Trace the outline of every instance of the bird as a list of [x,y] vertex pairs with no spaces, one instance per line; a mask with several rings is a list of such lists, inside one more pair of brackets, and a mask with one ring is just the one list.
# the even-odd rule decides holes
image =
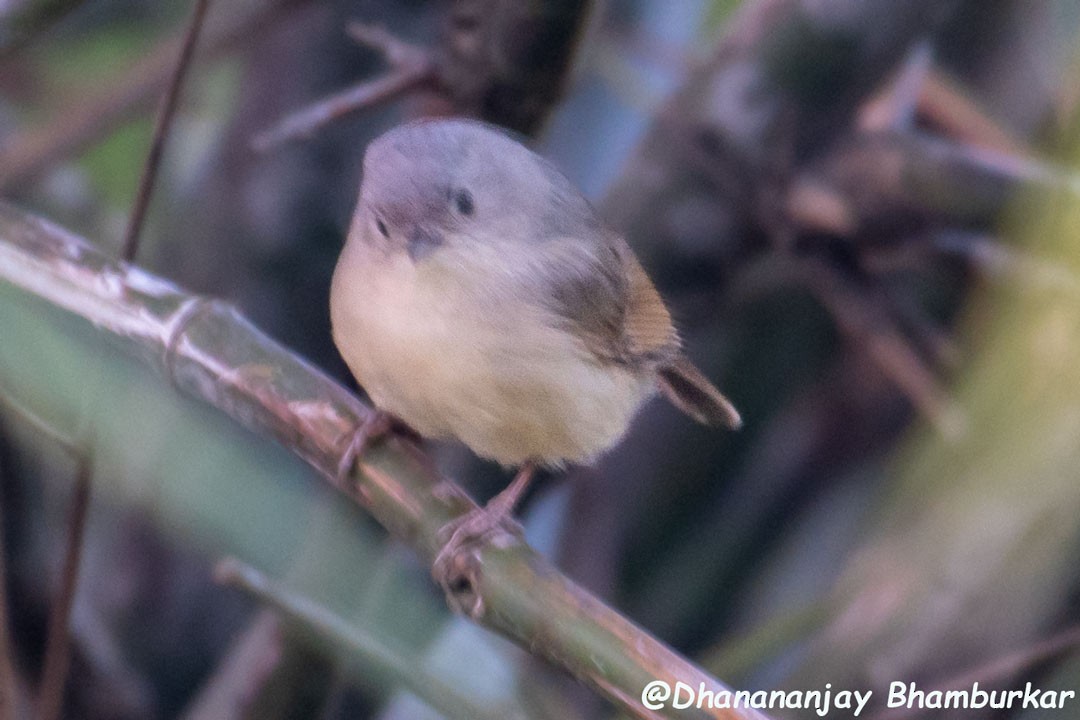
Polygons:
[[[742,421],[736,408],[687,358],[667,307],[626,240],[603,224],[591,204],[554,165],[497,127],[466,119],[427,119],[396,126],[369,143],[364,156],[358,202],[331,282],[330,313],[333,340],[350,371],[384,418],[396,418],[426,438],[459,440],[477,455],[519,470],[506,489],[455,525],[448,547],[481,535],[509,518],[537,469],[592,463],[621,440],[641,406],[658,392],[699,423],[738,428]],[[363,432],[361,443],[377,433]]]

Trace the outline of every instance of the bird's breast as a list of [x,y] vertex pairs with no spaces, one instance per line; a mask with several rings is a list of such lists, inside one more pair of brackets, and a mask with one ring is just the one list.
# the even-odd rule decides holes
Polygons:
[[479,455],[513,466],[534,458],[550,464],[588,461],[620,439],[640,404],[653,391],[654,379],[637,371],[597,361],[572,334],[557,326],[549,310],[511,292],[485,292],[498,279],[484,274],[499,271],[446,262],[412,262],[406,254],[386,255],[350,243],[338,263],[331,292],[331,313],[335,343],[358,381],[379,407],[401,418],[424,436],[459,439]]

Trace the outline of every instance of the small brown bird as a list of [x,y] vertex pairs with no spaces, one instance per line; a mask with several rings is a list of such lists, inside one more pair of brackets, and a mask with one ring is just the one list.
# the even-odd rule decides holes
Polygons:
[[366,152],[359,201],[333,279],[330,304],[334,340],[348,366],[379,409],[401,419],[425,437],[458,439],[480,456],[522,468],[513,482],[480,513],[455,527],[454,538],[482,533],[510,515],[537,465],[558,467],[568,462],[587,464],[619,441],[642,403],[658,390],[698,422],[738,427],[741,419],[733,406],[686,358],[664,302],[624,239],[603,227],[589,203],[553,165],[493,127],[474,121],[432,120],[396,127],[371,143]]

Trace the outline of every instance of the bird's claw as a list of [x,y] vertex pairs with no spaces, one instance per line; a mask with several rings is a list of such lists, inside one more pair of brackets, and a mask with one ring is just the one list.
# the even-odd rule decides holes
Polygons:
[[396,423],[395,417],[384,411],[377,409],[373,409],[357,428],[340,460],[338,468],[338,477],[344,480],[352,470],[356,462],[373,443],[382,439],[392,431]]
[[467,569],[471,564],[466,560],[470,550],[500,538],[517,540],[523,536],[523,528],[513,517],[511,513],[493,509],[489,506],[475,508],[462,516],[449,522],[439,530],[439,538],[446,538],[432,564],[432,576],[452,601],[452,605],[471,615],[476,613],[470,602],[463,602],[463,597],[471,595],[471,581]]

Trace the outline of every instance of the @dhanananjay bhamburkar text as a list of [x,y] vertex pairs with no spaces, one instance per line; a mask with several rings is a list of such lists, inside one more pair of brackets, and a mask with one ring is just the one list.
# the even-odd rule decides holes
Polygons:
[[[696,688],[682,681],[672,684],[662,680],[657,680],[646,685],[641,694],[641,704],[651,710],[670,709],[741,708],[760,710],[793,709],[811,710],[823,718],[836,709],[856,718],[870,705],[874,694],[873,690],[835,689],[830,682],[820,689],[800,690],[717,690],[707,688],[704,682]],[[1076,690],[1045,690],[1028,683],[1021,689],[990,689],[975,682],[969,687],[950,689],[921,689],[913,682],[893,681],[889,686],[884,702],[885,708],[932,709],[1036,709],[1049,710],[1062,709],[1076,700]]]

